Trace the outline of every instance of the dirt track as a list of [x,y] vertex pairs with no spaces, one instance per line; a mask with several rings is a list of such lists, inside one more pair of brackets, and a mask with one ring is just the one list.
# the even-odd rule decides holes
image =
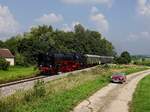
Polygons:
[[79,104],[79,105],[74,108],[73,112],[128,112],[129,108],[129,104],[132,99],[132,96],[136,87],[137,83],[145,76],[150,74],[150,70],[146,70],[141,72],[135,73],[132,74],[127,76],[127,82],[123,84],[117,84],[111,83],[97,92],[93,95]]

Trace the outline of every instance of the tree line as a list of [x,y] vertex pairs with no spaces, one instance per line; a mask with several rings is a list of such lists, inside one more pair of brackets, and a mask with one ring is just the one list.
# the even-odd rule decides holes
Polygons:
[[0,41],[0,48],[7,48],[15,55],[16,59],[16,64],[19,65],[36,64],[38,54],[41,53],[45,53],[50,50],[52,52],[56,51],[59,52],[74,52],[86,54],[93,54],[100,55],[111,56],[115,55],[115,51],[113,46],[112,43],[107,40],[102,36],[99,32],[86,29],[81,25],[79,24],[74,27],[74,31],[66,32],[56,29],[55,31],[52,26],[43,25],[41,26],[30,28],[32,29],[28,32],[26,32],[22,35],[19,35],[12,37],[9,39],[3,42],[4,41]]

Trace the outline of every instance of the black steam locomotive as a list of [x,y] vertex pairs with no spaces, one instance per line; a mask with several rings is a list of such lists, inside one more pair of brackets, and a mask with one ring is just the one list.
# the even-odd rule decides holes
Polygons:
[[106,56],[92,55],[86,54],[82,55],[84,54],[74,53],[51,53],[49,52],[45,54],[39,54],[38,59],[38,66],[41,73],[52,74],[56,74],[60,72],[63,73],[72,71],[81,69],[93,66],[100,64],[102,64],[111,63],[113,59],[113,57]]

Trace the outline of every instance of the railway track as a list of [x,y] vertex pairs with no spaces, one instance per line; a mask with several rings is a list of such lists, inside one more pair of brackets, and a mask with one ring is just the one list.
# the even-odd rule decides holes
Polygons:
[[96,67],[98,66],[96,66],[92,67],[83,69],[70,72],[59,74],[61,75],[46,76],[39,76],[31,78],[21,80],[8,83],[2,84],[0,84],[0,98],[3,97],[9,96],[13,94],[18,91],[22,90],[26,90],[30,89],[34,86],[35,82],[35,81],[39,80],[43,80],[45,83],[50,81],[54,80],[67,76],[71,74],[73,75],[77,75],[79,73],[83,71],[88,71],[95,68]]
[[37,76],[29,78],[27,78],[19,80],[6,83],[0,84],[0,88],[1,88],[13,85],[26,82],[39,80],[42,79],[46,79],[46,78],[50,79],[48,78],[59,77],[61,74],[60,78],[62,76],[64,75],[65,77],[65,73],[67,75],[71,73],[75,73],[80,72],[84,70],[85,70],[85,71],[96,67],[89,67],[91,68],[87,68],[79,70],[69,72],[63,73],[60,74],[59,75],[44,76]]
[[0,88],[13,85],[26,82],[31,81],[42,79],[46,78],[48,76],[35,76],[37,77],[28,78],[20,80],[7,83],[1,84],[0,83]]

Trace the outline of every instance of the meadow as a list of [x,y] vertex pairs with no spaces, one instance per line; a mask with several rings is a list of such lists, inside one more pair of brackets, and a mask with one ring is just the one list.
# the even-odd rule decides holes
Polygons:
[[0,70],[0,84],[13,81],[21,79],[26,78],[32,77],[37,75],[38,71],[37,69],[35,70],[33,66],[27,67],[13,66],[15,67],[10,67],[9,70],[3,71],[5,70]]

